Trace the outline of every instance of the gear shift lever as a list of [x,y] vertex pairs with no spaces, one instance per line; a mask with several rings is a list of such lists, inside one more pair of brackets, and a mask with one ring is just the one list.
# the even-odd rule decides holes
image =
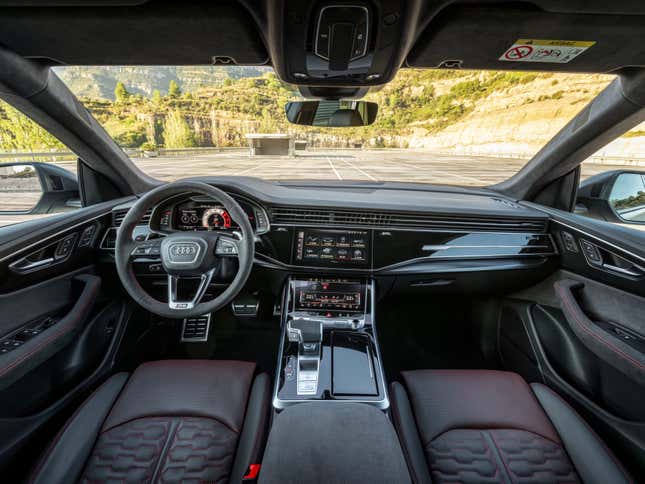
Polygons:
[[297,392],[298,395],[315,395],[317,390],[322,338],[322,321],[315,321],[304,319],[293,319],[288,322],[287,329],[288,337],[290,341],[298,341]]
[[322,339],[322,322],[300,319],[294,319],[288,322],[288,333],[290,341],[299,341],[299,347],[302,353],[317,353]]

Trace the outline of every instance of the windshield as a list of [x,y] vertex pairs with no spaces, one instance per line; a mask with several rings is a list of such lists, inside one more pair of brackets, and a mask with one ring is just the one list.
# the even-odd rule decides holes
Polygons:
[[[288,101],[301,98],[296,88],[280,81],[270,68],[248,67],[58,67],[55,71],[139,167],[149,175],[164,180],[207,175],[245,175],[274,180],[297,179],[381,181],[397,181],[476,186],[485,186],[503,181],[515,173],[577,113],[614,79],[608,75],[498,72],[402,69],[391,83],[363,98],[380,106],[374,125],[348,128],[289,125],[284,107]],[[607,169],[607,158],[633,156],[634,150],[643,153],[645,129],[642,125],[626,135],[625,140],[605,146],[598,162],[583,164],[583,178]]]

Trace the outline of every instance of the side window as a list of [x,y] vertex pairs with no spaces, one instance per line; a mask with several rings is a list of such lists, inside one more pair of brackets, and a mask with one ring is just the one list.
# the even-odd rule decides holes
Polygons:
[[80,204],[76,172],[76,156],[53,136],[36,123],[4,101],[0,100],[0,227],[79,208]]
[[592,156],[582,164],[581,184],[578,193],[575,212],[581,215],[645,231],[645,122],[618,138]]

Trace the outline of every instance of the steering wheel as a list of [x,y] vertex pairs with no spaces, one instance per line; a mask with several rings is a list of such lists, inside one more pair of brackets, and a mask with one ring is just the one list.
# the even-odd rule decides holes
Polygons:
[[[228,304],[241,290],[249,277],[253,264],[255,243],[253,229],[245,212],[233,198],[221,190],[203,182],[179,180],[154,189],[144,195],[128,211],[117,232],[115,247],[115,256],[118,275],[130,296],[144,308],[160,316],[170,318],[187,318],[214,312]],[[240,228],[241,239],[232,234],[212,231],[173,233],[163,238],[140,241],[133,240],[133,230],[147,211],[166,199],[183,193],[195,193],[212,198],[223,206]],[[168,302],[164,303],[153,298],[143,289],[137,280],[132,267],[132,259],[137,256],[159,254],[163,267],[168,275]],[[223,257],[237,256],[239,263],[239,268],[231,284],[218,297],[206,302],[201,302],[211,280],[218,270]],[[192,299],[179,301],[178,288],[181,278],[199,278],[199,284]]]

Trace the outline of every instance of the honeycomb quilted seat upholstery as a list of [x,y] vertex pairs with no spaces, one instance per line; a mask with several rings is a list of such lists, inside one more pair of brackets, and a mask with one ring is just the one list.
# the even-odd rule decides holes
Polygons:
[[446,432],[428,444],[426,451],[434,482],[440,483],[459,482],[499,483],[503,475],[508,475],[512,482],[543,483],[549,482],[578,483],[579,479],[566,453],[560,444],[530,432],[510,429],[500,430],[477,429],[467,430],[461,429]]
[[419,370],[402,373],[403,384],[394,382],[391,387],[393,419],[414,481],[418,483],[448,483],[477,484],[512,483],[532,484],[593,482],[630,483],[631,479],[610,451],[585,423],[563,400],[544,385],[529,386],[518,374],[496,371]]
[[269,381],[265,374],[254,377],[255,365],[245,361],[167,360],[142,364],[132,375],[119,374],[106,381],[78,410],[52,444],[32,476],[32,482],[54,483],[58,482],[181,483],[224,483],[240,481],[247,466],[260,457],[268,417]]
[[237,443],[237,434],[215,420],[204,418],[170,418],[153,417],[135,420],[113,428],[101,434],[81,480],[86,483],[107,482],[228,482]]

